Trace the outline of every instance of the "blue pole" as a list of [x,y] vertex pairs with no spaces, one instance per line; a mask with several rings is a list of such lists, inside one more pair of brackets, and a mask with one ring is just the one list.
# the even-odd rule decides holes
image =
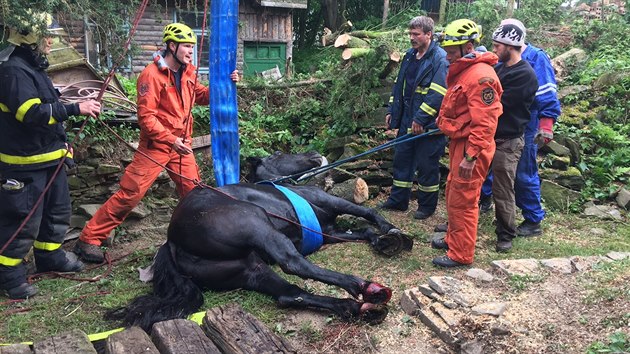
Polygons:
[[211,142],[214,170],[217,186],[239,183],[239,148],[238,125],[238,113],[236,89],[236,85],[230,78],[231,73],[236,67],[236,60],[238,25],[238,0],[216,0],[211,2],[211,21],[209,53],[210,113]]

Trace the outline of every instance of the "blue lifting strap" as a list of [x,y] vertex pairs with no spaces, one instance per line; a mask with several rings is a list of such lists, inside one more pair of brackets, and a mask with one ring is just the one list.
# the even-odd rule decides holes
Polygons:
[[321,233],[321,227],[313,209],[307,201],[296,193],[285,187],[268,182],[263,182],[263,184],[270,184],[280,191],[288,198],[294,209],[297,215],[300,225],[302,225],[302,247],[301,254],[305,256],[317,251],[323,244],[323,237]]

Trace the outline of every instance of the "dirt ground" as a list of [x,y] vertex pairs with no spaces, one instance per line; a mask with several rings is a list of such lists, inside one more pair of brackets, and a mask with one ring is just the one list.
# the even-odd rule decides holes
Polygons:
[[[612,333],[620,329],[630,334],[630,304],[618,299],[608,302],[587,303],[589,291],[584,288],[584,273],[562,275],[549,273],[537,282],[525,284],[524,288],[515,290],[506,276],[494,273],[495,279],[489,283],[476,283],[479,291],[486,299],[508,303],[508,308],[499,320],[510,330],[508,335],[492,335],[482,323],[493,320],[486,316],[467,317],[465,327],[477,338],[487,338],[487,344],[483,353],[583,353],[592,342],[604,340]],[[382,324],[371,326],[359,323],[343,323],[333,319],[325,313],[284,309],[274,328],[281,334],[301,353],[348,353],[371,352],[394,353],[456,353],[456,349],[445,344],[416,317],[409,316],[400,308],[399,301],[405,289],[425,283],[430,275],[446,275],[462,280],[472,280],[465,275],[468,268],[446,271],[434,268],[406,273],[400,271],[401,262],[390,262],[376,270],[368,259],[365,265],[376,280],[387,280],[393,291],[392,299],[389,305],[389,315]],[[158,245],[163,241],[168,220],[168,215],[155,215],[144,220],[127,224],[129,235],[142,231],[143,237],[116,240],[118,246],[124,243],[124,247],[113,247],[111,251],[112,257],[135,250]],[[357,245],[341,244],[319,251],[333,258],[337,255],[350,254]],[[328,286],[306,280],[307,287],[317,293],[326,292]],[[444,212],[440,210],[427,225],[443,221]],[[408,215],[398,213],[389,217],[404,224]],[[427,257],[416,250],[402,257]],[[415,249],[420,250],[429,244],[416,241]],[[621,281],[630,282],[630,273],[621,276]],[[478,267],[488,269],[487,264],[479,264]],[[345,296],[340,290],[337,296]],[[423,226],[425,232],[430,226]],[[429,262],[430,258],[421,261]]]

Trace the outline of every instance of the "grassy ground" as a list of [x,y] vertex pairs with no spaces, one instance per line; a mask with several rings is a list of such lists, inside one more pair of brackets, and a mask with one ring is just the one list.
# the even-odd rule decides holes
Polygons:
[[[429,260],[443,252],[431,249],[426,241],[430,237],[434,225],[445,221],[445,212],[440,209],[435,216],[423,222],[412,219],[413,212],[383,212],[385,216],[416,240],[413,252],[388,259],[376,256],[363,244],[346,244],[329,246],[308,258],[323,267],[372,279],[391,286],[394,293],[387,322],[379,326],[348,325],[339,322],[326,314],[312,313],[302,317],[295,312],[277,308],[270,298],[252,292],[234,291],[223,293],[206,292],[204,309],[231,302],[237,302],[276,331],[292,340],[295,345],[309,352],[353,352],[359,350],[371,351],[377,348],[397,352],[406,345],[417,350],[419,338],[428,338],[423,345],[440,346],[439,342],[416,321],[403,313],[397,304],[400,295],[404,289],[424,283],[428,276],[446,274],[462,278],[464,270],[444,270],[433,267]],[[124,237],[118,239],[112,251],[114,258],[120,258],[109,272],[106,268],[93,269],[81,274],[82,278],[102,277],[95,282],[45,278],[36,279],[41,294],[30,300],[17,303],[8,302],[6,298],[0,298],[0,316],[2,320],[0,343],[11,343],[35,340],[77,327],[89,334],[113,329],[119,325],[102,319],[108,309],[124,305],[136,296],[150,291],[150,286],[137,281],[137,267],[147,265],[164,235],[159,232],[147,234],[143,231],[154,221],[146,220],[126,228]],[[544,237],[515,240],[513,251],[508,254],[499,254],[494,251],[494,234],[491,214],[481,215],[480,226],[474,267],[488,269],[492,260],[501,259],[566,257],[576,255],[603,255],[611,251],[630,252],[630,226],[625,223],[582,218],[574,214],[549,213],[544,223]],[[600,329],[593,335],[586,335],[578,348],[583,351],[596,341],[605,346],[610,335],[620,331],[627,333],[630,316],[630,260],[602,266],[588,273],[566,276],[561,281],[570,281],[565,287],[575,289],[573,295],[583,308],[575,321],[577,327],[591,332],[594,324]],[[505,292],[504,297],[512,299],[523,294],[534,294],[537,288],[554,285],[553,274],[540,277],[524,277],[502,278],[496,285],[495,292]],[[291,276],[285,276],[291,281],[319,294],[340,297],[346,297],[344,290]],[[604,235],[595,235],[592,231],[593,227],[605,230]],[[600,314],[602,308],[614,309],[613,313]]]

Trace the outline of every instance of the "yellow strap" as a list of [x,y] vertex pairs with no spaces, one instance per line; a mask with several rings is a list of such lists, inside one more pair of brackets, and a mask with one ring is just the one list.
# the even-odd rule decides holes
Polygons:
[[98,333],[94,334],[90,334],[88,335],[88,339],[92,342],[105,339],[109,337],[111,335],[115,333],[123,331],[126,328],[117,328],[112,330]]
[[68,152],[68,150],[64,148],[51,152],[37,155],[27,156],[16,156],[4,154],[0,153],[0,162],[11,164],[20,165],[33,164],[51,161],[62,158],[62,157],[67,155],[68,158],[72,158],[73,154]]
[[439,191],[439,183],[438,185],[428,186],[426,186],[418,185],[418,190],[424,192],[435,192]]
[[397,180],[393,180],[393,185],[397,187],[406,188],[412,188],[413,184],[413,182],[401,181]]
[[22,261],[22,259],[21,258],[17,259],[18,258],[12,258],[0,255],[0,265],[9,266],[15,266],[19,265]]
[[41,104],[41,100],[38,98],[33,98],[24,102],[18,109],[16,115],[16,119],[21,122],[23,122],[24,117],[26,113],[33,105],[37,104]]
[[202,325],[203,318],[205,317],[206,313],[206,311],[203,311],[195,313],[189,315],[188,319],[195,322],[199,325]]
[[447,90],[446,88],[438,84],[432,82],[429,88],[439,93],[444,96]]
[[36,249],[48,251],[53,251],[58,249],[61,247],[61,243],[53,243],[37,241],[37,239],[32,246]]
[[431,116],[435,116],[437,113],[437,111],[425,103],[424,104],[424,101],[420,107],[421,111],[422,110]]
[[10,109],[5,104],[1,103],[0,104],[0,111],[7,113],[11,112],[10,111]]

